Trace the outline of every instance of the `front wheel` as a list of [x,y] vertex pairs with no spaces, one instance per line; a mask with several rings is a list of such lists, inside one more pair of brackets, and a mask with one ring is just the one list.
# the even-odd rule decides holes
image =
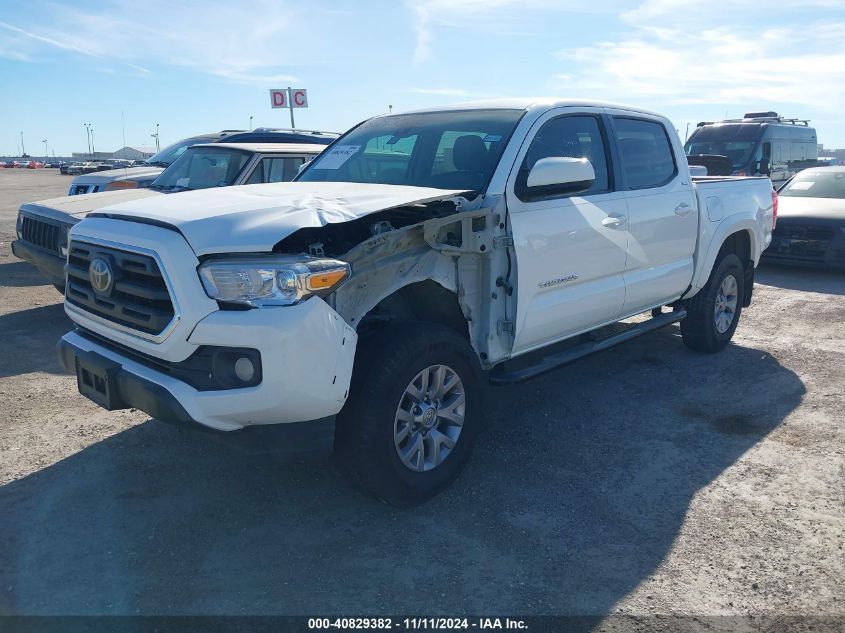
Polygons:
[[350,397],[337,419],[336,451],[341,463],[359,487],[390,504],[402,507],[419,505],[447,487],[459,474],[468,460],[477,434],[480,417],[479,370],[475,354],[465,339],[448,327],[430,323],[415,322],[392,327],[359,342],[355,373]]
[[680,322],[681,333],[684,343],[693,350],[711,353],[722,350],[731,339],[737,327],[741,315],[745,276],[741,262],[735,254],[728,254],[717,262],[706,285],[686,304],[687,317]]

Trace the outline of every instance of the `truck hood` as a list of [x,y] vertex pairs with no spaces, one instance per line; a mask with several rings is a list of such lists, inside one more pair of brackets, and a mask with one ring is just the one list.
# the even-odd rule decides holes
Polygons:
[[778,207],[778,218],[790,218],[836,220],[845,220],[845,199],[800,197],[796,196],[780,196]]
[[20,208],[21,211],[36,215],[46,216],[59,221],[70,222],[84,218],[87,214],[106,205],[111,205],[146,198],[164,196],[161,192],[148,189],[131,189],[107,192],[61,197],[23,204]]
[[131,168],[122,168],[80,175],[73,180],[73,184],[106,184],[110,182],[125,180],[147,180],[154,179],[165,170],[160,167],[135,167]]
[[179,230],[197,254],[271,251],[276,243],[299,229],[355,220],[376,212],[407,205],[454,197],[464,191],[393,185],[323,182],[286,182],[278,183],[208,189],[160,197],[154,201],[140,200],[117,205],[107,205],[99,209],[96,215],[128,220],[145,219],[170,225]]

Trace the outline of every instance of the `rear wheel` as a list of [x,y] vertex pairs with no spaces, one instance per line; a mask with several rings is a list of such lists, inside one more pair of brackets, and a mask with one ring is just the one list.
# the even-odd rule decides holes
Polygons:
[[689,347],[698,351],[712,353],[724,349],[736,330],[741,314],[745,275],[739,258],[734,254],[727,254],[715,265],[706,285],[686,304],[687,316],[680,324],[683,341]]
[[389,328],[360,342],[352,388],[347,404],[338,416],[336,450],[341,463],[356,484],[367,492],[393,505],[405,507],[423,503],[449,485],[459,474],[468,460],[474,443],[480,418],[479,371],[474,352],[465,339],[452,329],[438,324],[416,322]]

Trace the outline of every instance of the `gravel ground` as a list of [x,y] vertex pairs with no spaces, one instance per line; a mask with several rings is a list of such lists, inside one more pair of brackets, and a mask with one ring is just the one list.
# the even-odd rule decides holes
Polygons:
[[468,469],[449,491],[423,507],[399,512],[352,491],[331,465],[284,466],[268,457],[245,457],[186,429],[165,425],[137,412],[105,413],[77,394],[74,378],[61,371],[53,346],[69,326],[56,291],[9,252],[18,204],[64,194],[70,179],[53,171],[0,170],[0,547],[0,614],[460,614],[695,615],[670,628],[732,630],[738,623],[704,616],[758,616],[741,627],[782,631],[789,616],[838,616],[815,630],[845,623],[845,475],[845,393],[845,274],[760,269],[753,306],[744,313],[732,345],[722,355],[694,355],[682,345],[675,326],[572,365],[521,386],[487,390],[487,426]]

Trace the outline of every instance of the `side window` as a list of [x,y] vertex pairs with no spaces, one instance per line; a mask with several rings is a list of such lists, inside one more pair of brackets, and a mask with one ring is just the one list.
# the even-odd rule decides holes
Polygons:
[[614,117],[617,141],[621,154],[622,168],[629,189],[637,189],[659,187],[669,182],[676,174],[677,170],[669,138],[662,124],[652,121],[623,117]]
[[784,141],[775,141],[773,144],[773,162],[776,164],[784,164],[788,162],[789,158],[789,143]]
[[276,158],[265,158],[260,161],[251,174],[245,184],[255,184],[281,182],[291,181],[298,172],[298,168],[305,162],[302,158],[286,158],[278,157]]
[[590,190],[576,195],[583,196],[610,191],[610,180],[606,147],[598,117],[586,116],[562,116],[548,121],[542,126],[533,139],[517,174],[515,185],[515,192],[519,198],[524,200],[528,197],[527,178],[531,169],[538,160],[551,157],[560,157],[587,158],[592,164],[595,174],[595,180]]

